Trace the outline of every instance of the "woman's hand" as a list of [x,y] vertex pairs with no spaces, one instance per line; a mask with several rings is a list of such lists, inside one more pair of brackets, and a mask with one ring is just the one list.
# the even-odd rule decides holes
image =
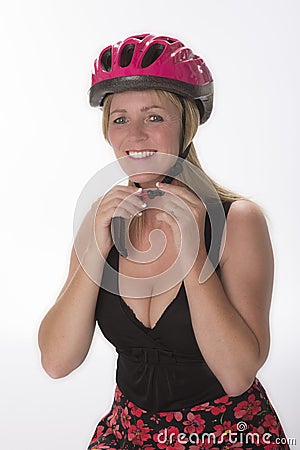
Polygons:
[[134,186],[128,186],[116,185],[101,199],[96,201],[92,206],[93,228],[94,234],[91,238],[91,243],[92,245],[96,244],[102,255],[107,256],[107,255],[113,244],[113,240],[111,234],[111,221],[114,216],[120,216],[126,219],[130,219],[135,215],[140,212],[143,207],[144,202],[135,195],[142,190]]
[[197,247],[201,253],[205,253],[204,236],[205,219],[206,215],[206,209],[202,201],[193,193],[184,187],[165,183],[157,183],[157,187],[168,194],[162,197],[164,204],[164,211],[157,214],[157,219],[162,221],[169,225],[172,231],[175,245],[178,251],[194,252]]
[[111,221],[114,216],[120,216],[129,219],[141,211],[145,206],[144,202],[136,196],[141,190],[134,186],[127,186],[117,185],[111,189],[102,197],[98,199],[93,203],[89,212],[87,221],[89,225],[84,230],[88,229],[88,237],[84,239],[85,243],[88,242],[88,250],[96,253],[100,252],[103,258],[106,258],[113,244],[113,241],[111,233]]

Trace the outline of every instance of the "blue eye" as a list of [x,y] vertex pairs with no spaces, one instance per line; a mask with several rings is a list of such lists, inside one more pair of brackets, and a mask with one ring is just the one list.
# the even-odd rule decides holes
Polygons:
[[113,123],[118,124],[122,124],[126,123],[126,118],[124,117],[120,117],[116,118],[113,122]]
[[151,115],[150,117],[150,121],[154,122],[158,122],[163,121],[163,118],[159,115]]

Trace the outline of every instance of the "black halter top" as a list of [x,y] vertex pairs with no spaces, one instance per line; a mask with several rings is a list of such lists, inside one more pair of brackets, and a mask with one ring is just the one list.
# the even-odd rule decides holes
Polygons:
[[[115,347],[118,354],[116,377],[116,382],[120,389],[128,399],[144,410],[151,412],[174,411],[206,402],[226,394],[222,386],[206,363],[200,351],[193,331],[188,302],[183,281],[177,295],[164,311],[160,318],[153,328],[146,327],[135,315],[133,311],[119,295],[108,291],[100,286],[97,302],[95,317],[103,334]],[[117,293],[119,293],[118,284],[119,254],[114,245],[109,252],[103,272],[103,278],[108,276],[107,264],[117,272],[109,272],[110,282],[115,283]],[[210,221],[207,214],[205,228],[205,241],[207,252],[210,248],[211,236]],[[226,218],[231,202],[222,202]],[[216,273],[220,275],[220,268],[217,264]],[[219,231],[220,242],[223,227]]]

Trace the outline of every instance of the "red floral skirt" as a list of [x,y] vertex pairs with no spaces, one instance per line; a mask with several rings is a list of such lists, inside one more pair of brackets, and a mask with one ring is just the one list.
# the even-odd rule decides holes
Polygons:
[[256,378],[251,387],[244,393],[237,397],[223,396],[212,401],[175,411],[151,413],[143,410],[126,398],[117,385],[115,390],[113,403],[111,409],[99,422],[87,450],[106,449],[117,450],[121,449],[134,450],[143,449],[152,450],[156,449],[197,450],[237,449],[242,450],[260,449],[269,450],[289,450],[290,448],[276,413],[270,402],[266,393],[259,381]]

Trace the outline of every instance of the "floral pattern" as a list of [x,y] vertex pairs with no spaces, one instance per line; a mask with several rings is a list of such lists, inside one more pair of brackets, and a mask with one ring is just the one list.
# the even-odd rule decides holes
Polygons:
[[105,449],[116,450],[122,449],[131,450],[143,449],[148,450],[164,449],[169,450],[235,450],[250,450],[254,449],[271,450],[289,450],[290,448],[286,442],[285,434],[275,411],[258,379],[255,380],[251,387],[244,393],[237,397],[223,396],[212,401],[175,411],[159,412],[149,412],[142,409],[127,399],[118,386],[116,386],[113,403],[111,409],[99,422],[87,450]]

